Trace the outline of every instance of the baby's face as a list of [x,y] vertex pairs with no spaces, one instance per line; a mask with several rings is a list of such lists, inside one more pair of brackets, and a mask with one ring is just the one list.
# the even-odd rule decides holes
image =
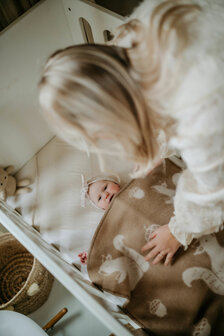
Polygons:
[[117,184],[113,182],[104,180],[100,180],[91,184],[89,187],[89,197],[94,204],[98,207],[104,210],[106,210],[111,202],[113,198],[118,192],[120,190],[120,186]]

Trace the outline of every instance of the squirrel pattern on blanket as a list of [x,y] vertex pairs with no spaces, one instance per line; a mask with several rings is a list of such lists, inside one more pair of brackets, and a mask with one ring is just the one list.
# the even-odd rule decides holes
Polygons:
[[91,280],[105,290],[111,293],[128,299],[124,309],[137,323],[147,330],[152,332],[156,335],[199,335],[223,335],[224,325],[224,231],[209,235],[193,241],[187,250],[179,249],[171,265],[167,267],[161,263],[156,265],[146,261],[141,251],[142,246],[148,241],[150,235],[157,227],[168,223],[173,214],[173,198],[175,194],[176,183],[181,172],[179,168],[168,159],[150,174],[143,179],[134,179],[121,190],[104,215],[93,238],[88,258],[88,272]]

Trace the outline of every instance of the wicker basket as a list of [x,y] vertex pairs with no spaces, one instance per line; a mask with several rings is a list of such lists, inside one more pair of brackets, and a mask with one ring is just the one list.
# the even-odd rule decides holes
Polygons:
[[26,315],[38,309],[48,298],[53,282],[53,276],[18,242],[9,232],[4,234],[0,234],[0,310],[4,309],[13,310]]

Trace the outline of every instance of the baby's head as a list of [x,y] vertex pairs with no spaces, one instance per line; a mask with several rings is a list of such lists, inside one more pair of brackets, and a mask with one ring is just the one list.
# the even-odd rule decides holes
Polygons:
[[113,198],[118,192],[120,190],[120,186],[116,183],[111,181],[105,180],[100,180],[90,184],[88,192],[89,197],[92,202],[98,207],[104,210],[106,210],[111,202]]
[[114,176],[104,177],[98,177],[90,179],[87,183],[88,188],[87,192],[87,196],[92,203],[98,208],[105,210],[108,208],[111,202],[114,197],[119,191],[120,190],[119,179]]

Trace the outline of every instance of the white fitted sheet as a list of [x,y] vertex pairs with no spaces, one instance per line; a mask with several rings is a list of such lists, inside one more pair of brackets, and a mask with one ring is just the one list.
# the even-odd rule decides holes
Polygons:
[[[96,155],[77,150],[56,137],[51,140],[17,173],[17,179],[28,177],[32,180],[31,188],[33,192],[15,197],[10,197],[7,202],[15,208],[19,208],[22,215],[29,224],[37,227],[44,239],[49,243],[57,246],[65,259],[70,263],[80,264],[80,259],[77,254],[88,251],[93,236],[103,214],[103,211],[99,210],[87,202],[86,206],[82,208],[80,195],[82,187],[82,175],[87,179],[100,173],[99,163]],[[132,165],[124,161],[122,162],[112,157],[104,156],[106,165],[111,172],[117,173],[120,177],[123,184],[130,180],[129,172],[131,172]]]

